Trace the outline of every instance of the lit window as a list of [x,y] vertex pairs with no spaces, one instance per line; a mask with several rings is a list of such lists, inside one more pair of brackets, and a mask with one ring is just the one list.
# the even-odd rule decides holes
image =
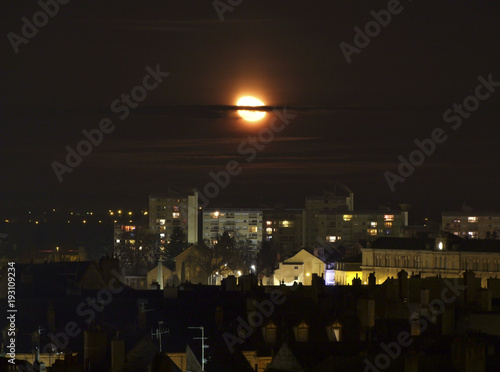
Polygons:
[[342,328],[341,324],[337,321],[335,323],[328,327],[327,326],[328,332],[329,340],[334,342],[338,342],[341,341],[341,332]]
[[178,212],[173,212],[172,215],[173,218],[179,218],[180,217],[180,213]]
[[377,229],[368,229],[367,231],[368,235],[372,236],[376,236],[377,234]]
[[335,242],[337,240],[336,236],[327,236],[326,239],[327,242]]
[[217,211],[213,212],[211,212],[211,218],[215,219],[219,218],[219,212]]
[[372,222],[370,223],[371,227],[376,228],[377,226],[377,222]]
[[248,231],[251,232],[256,232],[258,231],[258,227],[256,226],[250,226]]
[[392,222],[385,222],[384,225],[386,228],[392,228],[393,224]]
[[351,215],[343,215],[343,220],[346,221],[351,221],[353,216]]
[[165,237],[165,233],[160,233],[160,238],[164,238]]
[[394,221],[394,215],[384,215],[384,221]]
[[280,221],[280,227],[293,227],[293,222],[285,220],[284,221]]
[[120,239],[116,239],[116,243],[120,243]]
[[274,229],[271,228],[266,228],[266,233],[268,234],[272,234],[272,230]]
[[456,223],[460,223],[461,222],[460,219],[454,219],[453,222]]
[[266,225],[268,226],[272,225],[272,221],[266,221]]
[[471,223],[477,223],[478,221],[478,217],[475,217],[471,216],[473,217],[468,217],[468,222]]
[[165,225],[165,221],[167,220],[164,219],[160,219],[159,222],[160,225]]
[[443,244],[444,243],[440,242],[438,244],[438,249],[441,250],[443,249]]
[[178,206],[173,205],[175,206],[172,207],[174,212],[179,212],[180,211],[180,207]]

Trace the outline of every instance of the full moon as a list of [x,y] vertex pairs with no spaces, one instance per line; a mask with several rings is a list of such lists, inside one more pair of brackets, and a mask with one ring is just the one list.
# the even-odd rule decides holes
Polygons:
[[[244,119],[248,121],[257,121],[263,118],[267,114],[263,111],[256,111],[242,110],[238,110],[238,114]],[[258,99],[250,96],[246,96],[239,99],[236,106],[264,106],[264,103]]]

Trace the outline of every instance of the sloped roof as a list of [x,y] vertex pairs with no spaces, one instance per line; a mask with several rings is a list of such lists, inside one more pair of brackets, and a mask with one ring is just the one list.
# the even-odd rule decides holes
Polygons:
[[372,249],[392,249],[415,250],[425,250],[432,249],[434,246],[435,240],[431,238],[410,238],[388,237],[379,237],[374,241],[370,247]]

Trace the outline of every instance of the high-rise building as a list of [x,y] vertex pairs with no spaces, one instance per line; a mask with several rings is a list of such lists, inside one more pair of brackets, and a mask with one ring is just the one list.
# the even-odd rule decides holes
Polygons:
[[445,231],[464,238],[477,239],[500,239],[500,212],[442,212],[442,229]]
[[191,194],[183,194],[177,191],[169,189],[166,194],[149,196],[149,228],[156,234],[158,241],[158,247],[165,247],[175,227],[179,227],[186,233],[189,243],[197,244],[198,240],[198,215],[199,211],[198,200],[198,194],[195,192]]
[[324,192],[323,195],[310,196],[306,196],[305,201],[305,207],[303,219],[304,228],[303,233],[303,246],[314,246],[318,244],[318,240],[323,240],[327,236],[324,231],[325,216],[331,213],[346,213],[353,210],[353,193],[348,190],[348,195],[339,195],[334,192]]
[[263,234],[263,240],[271,244],[282,252],[291,253],[300,249],[303,245],[304,209],[272,209],[263,211],[263,224],[262,228]]
[[214,244],[219,236],[226,232],[232,237],[235,238],[236,242],[243,246],[248,243],[249,253],[256,254],[260,248],[262,243],[262,229],[263,209],[244,209],[226,208],[224,209],[207,209],[203,211],[203,239],[209,245]]
[[354,210],[353,199],[353,193],[346,189],[348,192],[344,196],[331,192],[326,192],[320,196],[307,196],[305,200],[305,209],[287,209],[265,210],[263,218],[263,240],[269,242],[283,253],[292,253],[303,247],[316,247],[331,243],[338,243],[348,249],[361,240],[372,241],[381,236],[397,237],[401,236],[401,228],[408,225],[408,212],[399,210],[378,210],[372,211]]
[[408,225],[408,213],[405,211],[392,210],[358,211],[354,210],[345,212],[331,211],[318,212],[316,219],[317,223],[316,236],[328,243],[339,242],[345,247],[349,247],[361,240],[372,241],[379,237],[397,237],[401,236],[401,227]]

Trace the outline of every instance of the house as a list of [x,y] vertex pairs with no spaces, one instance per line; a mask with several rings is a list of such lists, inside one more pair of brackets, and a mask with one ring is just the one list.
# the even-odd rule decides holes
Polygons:
[[178,280],[175,277],[175,273],[172,269],[167,266],[163,262],[159,262],[158,265],[151,270],[147,274],[147,285],[150,286],[154,283],[152,282],[160,283],[158,280],[158,273],[160,269],[161,264],[161,271],[160,273],[162,278],[160,286],[161,289],[168,285],[169,286],[178,284]]
[[279,263],[279,268],[274,271],[274,286],[283,283],[287,285],[291,285],[295,282],[305,285],[311,285],[312,281],[312,274],[316,274],[321,277],[324,277],[325,271],[325,263],[306,250],[304,248],[294,256]]
[[210,276],[212,267],[212,255],[209,248],[204,246],[193,244],[186,249],[174,258],[175,262],[175,271],[179,281],[182,283],[188,282],[195,283],[210,284]]

